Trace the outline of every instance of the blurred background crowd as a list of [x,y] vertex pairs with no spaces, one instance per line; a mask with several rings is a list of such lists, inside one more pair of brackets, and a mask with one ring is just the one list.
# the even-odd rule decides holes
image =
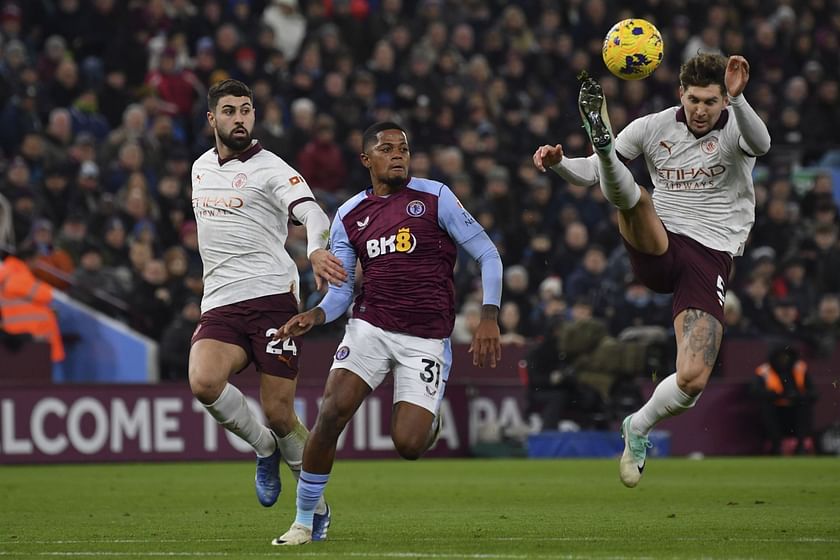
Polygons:
[[[254,136],[300,171],[331,215],[342,201],[368,185],[367,171],[358,163],[362,131],[375,120],[396,120],[410,131],[413,174],[446,182],[496,242],[506,267],[501,323],[506,345],[568,338],[567,324],[594,319],[603,327],[596,335],[618,337],[630,331],[659,340],[666,338],[643,328],[671,329],[670,296],[654,294],[634,280],[616,228],[616,214],[597,188],[566,184],[556,175],[538,173],[530,159],[537,145],[561,143],[570,156],[590,153],[577,111],[577,73],[585,69],[602,80],[616,132],[636,117],[676,104],[680,62],[702,50],[745,55],[752,67],[746,97],[768,124],[774,147],[755,167],[756,225],[743,257],[736,260],[725,307],[728,338],[775,335],[795,338],[817,353],[831,352],[840,333],[840,255],[838,210],[840,166],[840,8],[835,0],[743,0],[739,1],[571,0],[3,0],[0,7],[0,242],[23,249],[37,277],[160,342],[162,378],[185,378],[190,336],[198,320],[202,273],[191,201],[191,163],[214,144],[206,119],[206,89],[226,76],[240,79],[254,88],[257,122]],[[650,19],[664,35],[666,59],[649,80],[621,82],[607,73],[600,58],[602,38],[614,22],[630,16]],[[468,343],[480,312],[478,270],[468,258],[460,258],[456,273],[459,313],[453,340]],[[308,307],[319,300],[309,269],[303,228],[292,228],[287,248],[301,267],[303,301]],[[633,166],[639,184],[650,185],[642,160]],[[320,329],[315,335],[337,335],[336,327]],[[549,363],[545,372],[563,373]]]

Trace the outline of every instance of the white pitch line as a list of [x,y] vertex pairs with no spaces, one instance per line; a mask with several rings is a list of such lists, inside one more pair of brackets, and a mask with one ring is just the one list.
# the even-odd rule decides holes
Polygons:
[[[99,544],[163,544],[167,543],[252,542],[261,540],[252,538],[203,538],[195,540],[173,539],[107,539],[97,540],[93,539],[67,540],[27,540],[23,539],[7,540],[0,540],[0,545],[56,545]],[[595,537],[591,536],[571,537],[530,536],[510,537],[495,537],[483,536],[476,539],[485,542],[491,541],[508,542],[528,541],[547,542],[622,542],[626,539],[620,537]],[[797,537],[793,538],[773,537],[751,537],[747,538],[730,538],[726,541],[731,544],[750,543],[840,543],[840,537]],[[669,537],[669,541],[688,542],[707,542],[705,537]],[[410,539],[415,542],[433,541],[437,542],[440,538],[428,537],[419,537]],[[350,542],[351,538],[330,538],[330,542]],[[365,539],[353,538],[352,542],[364,542]]]
[[[452,560],[514,560],[535,559],[558,560],[592,560],[596,558],[600,560],[651,560],[646,556],[592,556],[570,555],[498,554],[488,553],[466,554],[458,554],[399,552],[385,552],[379,553],[357,552],[342,553],[326,552],[303,552],[295,554],[296,557],[359,558],[390,558]],[[73,552],[43,552],[29,553],[28,556],[58,557],[172,557],[195,558],[218,557],[256,557],[277,558],[277,553],[207,552],[151,552],[95,551],[77,551]],[[0,556],[7,556],[15,553],[0,550]],[[738,560],[729,557],[727,560]]]

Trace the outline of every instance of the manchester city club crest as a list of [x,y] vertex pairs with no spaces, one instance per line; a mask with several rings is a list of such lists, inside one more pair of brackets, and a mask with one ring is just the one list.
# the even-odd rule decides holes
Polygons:
[[244,173],[239,173],[233,178],[232,185],[233,189],[240,189],[244,187],[247,183],[247,175]]
[[407,205],[406,210],[408,214],[413,217],[418,217],[422,216],[425,212],[425,205],[422,201],[418,200],[413,200]]
[[718,142],[717,138],[712,137],[702,142],[701,146],[703,151],[708,154],[713,154],[717,150],[718,146]]
[[345,359],[349,356],[350,352],[350,348],[346,346],[342,346],[337,349],[335,356],[335,359],[340,361]]

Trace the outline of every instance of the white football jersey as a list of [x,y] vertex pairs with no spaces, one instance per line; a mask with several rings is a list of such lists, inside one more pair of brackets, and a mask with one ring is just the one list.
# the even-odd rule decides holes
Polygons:
[[308,185],[298,172],[276,155],[264,149],[255,141],[250,148],[238,156],[221,162],[215,149],[208,150],[195,161],[192,168],[192,204],[197,223],[199,248],[204,268],[204,290],[201,307],[202,312],[221,306],[263,296],[292,292],[297,298],[299,279],[297,268],[284,246],[287,238],[290,209],[297,201],[315,200]]
[[661,112],[645,116],[631,122],[616,138],[615,149],[621,157],[632,160],[643,153],[654,186],[653,201],[657,214],[669,231],[687,236],[710,248],[727,252],[734,256],[741,255],[749,233],[755,221],[755,198],[752,173],[756,158],[743,150],[739,145],[740,131],[734,115],[725,109],[714,129],[697,139],[688,128],[681,107],[672,107]]

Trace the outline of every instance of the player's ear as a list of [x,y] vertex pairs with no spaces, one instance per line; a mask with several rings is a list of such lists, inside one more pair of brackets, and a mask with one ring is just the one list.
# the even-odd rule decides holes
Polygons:
[[359,156],[361,162],[364,167],[369,169],[371,165],[370,160],[370,159],[366,153],[362,152]]
[[208,111],[207,114],[207,119],[210,125],[215,128],[215,118],[214,114],[210,111]]

